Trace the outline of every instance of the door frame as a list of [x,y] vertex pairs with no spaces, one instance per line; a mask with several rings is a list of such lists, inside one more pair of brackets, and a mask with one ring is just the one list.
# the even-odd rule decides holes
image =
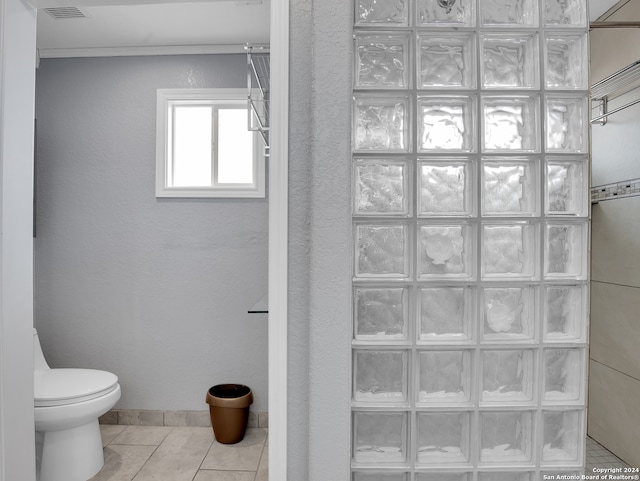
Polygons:
[[[270,424],[269,435],[269,480],[280,481],[287,479],[287,420],[288,260],[288,107],[289,85],[289,0],[271,0],[270,23],[271,83],[271,98],[269,188],[269,271],[268,360],[269,392],[268,396]],[[33,386],[32,351],[32,314],[29,309],[22,317],[6,316],[0,310],[0,335],[5,342],[0,342],[0,388],[0,467],[0,481],[8,481],[12,478],[10,465],[1,461],[11,460],[11,466],[22,466],[22,480],[32,481],[29,466],[34,463],[34,451],[27,449],[17,449],[16,436],[26,441],[31,446],[33,438],[33,416],[11,422],[11,427],[6,422],[12,414],[11,406],[32,406],[32,393],[27,386]],[[74,4],[78,6],[120,4],[122,0],[73,0],[69,2],[54,0],[29,0],[29,4],[10,0],[0,0],[0,22],[16,13],[7,5],[25,10],[27,18],[34,6],[39,8]],[[22,42],[20,29],[12,28],[5,31],[0,41],[0,54],[9,45]],[[25,104],[14,108],[4,116],[5,120],[27,114],[34,117],[32,105]],[[29,294],[34,286],[30,263],[20,268],[19,276],[26,276],[29,286],[25,286],[24,293]],[[4,93],[4,87],[10,74],[4,60],[0,64],[0,93]],[[12,366],[26,366],[23,377],[31,373],[30,379],[14,379]],[[35,67],[35,53],[31,43],[22,46],[24,58],[34,55],[33,62]],[[19,146],[27,154],[33,150],[33,135]],[[26,203],[23,196],[14,203],[20,202],[20,212],[31,209],[31,197]],[[0,207],[8,205],[4,190],[0,186]],[[26,84],[27,95],[35,99],[35,85]],[[9,347],[8,342],[18,346],[31,346],[18,352]],[[154,3],[180,3],[180,0],[150,0]],[[23,192],[29,193],[33,183],[25,182]],[[28,22],[35,30],[35,16]],[[0,96],[0,108],[4,108],[3,97]],[[25,241],[31,242],[31,232]],[[0,268],[3,260],[0,250]],[[0,151],[0,168],[3,159]],[[25,159],[32,161],[28,154]],[[152,3],[144,0],[140,3]],[[21,10],[17,15],[24,15]]]
[[288,354],[288,227],[288,143],[289,49],[289,0],[271,0],[270,51],[271,76],[269,185],[268,308],[268,359],[269,453],[268,468],[270,481],[282,481],[287,479],[287,385],[288,373],[287,364]]

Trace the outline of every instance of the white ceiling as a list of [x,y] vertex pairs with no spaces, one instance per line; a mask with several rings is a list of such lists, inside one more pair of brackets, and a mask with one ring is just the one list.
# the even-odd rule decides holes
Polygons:
[[[217,46],[217,51],[242,51],[240,46],[247,44],[269,44],[269,0],[199,0],[187,2],[182,0],[134,0],[136,4],[126,0],[38,0],[38,7],[78,6],[89,18],[73,18],[55,19],[41,9],[38,13],[38,34],[37,45],[41,57],[100,55],[100,48],[103,54],[133,54],[142,50],[161,47],[161,52],[174,51],[178,53],[198,52],[204,46]],[[619,1],[617,0],[589,0],[590,20],[594,21]]]
[[[38,10],[37,29],[37,46],[41,57],[72,56],[74,49],[108,49],[127,49],[131,50],[158,47],[231,46],[236,46],[236,50],[242,51],[241,46],[247,44],[269,44],[269,18],[270,0],[215,0],[173,3],[125,5],[94,5],[100,1],[66,1],[62,6],[77,6],[88,18],[54,18],[41,8]],[[39,3],[39,7],[61,6],[45,0]]]

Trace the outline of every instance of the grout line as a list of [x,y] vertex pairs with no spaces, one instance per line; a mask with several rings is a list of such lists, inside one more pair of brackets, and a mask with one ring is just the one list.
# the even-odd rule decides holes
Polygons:
[[202,466],[204,462],[209,454],[215,442],[216,442],[215,435],[212,435],[212,440],[208,449],[201,461],[195,474],[193,479],[195,479],[202,468]]
[[157,445],[153,451],[139,469],[133,476],[130,481],[134,481],[135,479],[142,470],[157,451],[160,446],[164,440],[161,443]]
[[267,431],[267,435],[264,440],[260,457],[254,477],[254,481],[258,480],[257,479],[258,473],[260,469],[263,457],[264,457],[265,451],[266,443],[268,439],[268,433]]

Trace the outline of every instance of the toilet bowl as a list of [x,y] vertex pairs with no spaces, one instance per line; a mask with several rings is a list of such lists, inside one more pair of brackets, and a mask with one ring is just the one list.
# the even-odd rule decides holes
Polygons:
[[36,445],[36,468],[38,481],[85,481],[99,472],[104,463],[102,443],[98,421],[98,417],[110,410],[122,395],[117,376],[109,372],[90,369],[51,369],[45,360],[36,330],[34,328],[34,398]]

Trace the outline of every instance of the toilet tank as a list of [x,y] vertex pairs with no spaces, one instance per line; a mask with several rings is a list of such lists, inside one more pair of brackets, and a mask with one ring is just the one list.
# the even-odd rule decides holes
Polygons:
[[51,369],[47,363],[42,350],[41,347],[37,331],[34,327],[33,332],[33,340],[34,362],[34,370],[46,370]]

